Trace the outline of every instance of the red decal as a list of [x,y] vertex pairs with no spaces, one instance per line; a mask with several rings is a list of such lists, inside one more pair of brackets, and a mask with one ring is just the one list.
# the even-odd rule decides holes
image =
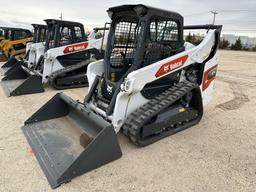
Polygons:
[[208,88],[212,81],[214,81],[216,79],[217,69],[217,65],[214,66],[209,69],[204,73],[203,86],[202,88],[204,92],[207,88]]
[[169,62],[161,66],[157,73],[155,75],[157,78],[166,74],[167,73],[168,73],[183,66],[186,61],[187,61],[188,57],[188,55],[186,55],[184,56]]
[[28,153],[30,156],[34,155],[34,153],[31,147],[28,151]]
[[74,44],[76,45],[71,45],[66,47],[63,52],[64,54],[71,53],[78,51],[83,50],[87,48],[89,44],[88,42],[83,42],[85,43]]

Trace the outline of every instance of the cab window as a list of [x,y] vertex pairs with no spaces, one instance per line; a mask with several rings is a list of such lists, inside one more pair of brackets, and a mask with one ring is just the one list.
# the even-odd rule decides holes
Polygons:
[[66,26],[62,26],[61,28],[60,26],[60,43],[59,41],[60,46],[64,46],[72,43],[73,42],[72,39],[73,41],[72,35],[72,31],[71,27]]
[[175,21],[170,19],[162,18],[152,18],[150,24],[150,29],[149,34],[148,41],[145,48],[146,49],[144,57],[143,65],[146,66],[156,62],[164,59],[173,55],[177,53],[179,42],[179,32],[178,23]]
[[13,40],[17,40],[27,38],[29,36],[27,32],[26,31],[18,30],[16,31],[14,31]]
[[178,41],[178,26],[177,22],[171,20],[157,19],[153,19],[150,24],[150,40],[153,42],[167,43],[173,41]]

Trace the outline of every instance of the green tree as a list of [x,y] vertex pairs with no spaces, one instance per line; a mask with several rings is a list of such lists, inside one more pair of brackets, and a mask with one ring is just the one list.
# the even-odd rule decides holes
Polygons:
[[99,39],[103,37],[103,33],[99,32],[95,34],[95,38],[98,39]]
[[236,40],[235,45],[234,43],[231,47],[232,50],[242,50],[243,48],[240,37]]
[[196,39],[196,35],[194,33],[192,36],[191,43],[194,44],[195,44],[197,40]]
[[256,44],[252,49],[252,51],[256,51]]
[[190,32],[186,37],[185,39],[186,41],[191,43],[195,45],[196,45],[200,44],[203,39],[203,38],[204,37],[199,34],[193,34],[192,36]]
[[186,37],[185,39],[187,42],[191,42],[192,40],[192,36],[190,32],[189,33]]
[[224,39],[224,37],[220,43],[220,49],[227,49],[230,45],[229,41]]

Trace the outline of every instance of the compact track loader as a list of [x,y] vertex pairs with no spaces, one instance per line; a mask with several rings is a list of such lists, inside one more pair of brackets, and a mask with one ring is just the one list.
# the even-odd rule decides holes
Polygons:
[[46,25],[36,24],[32,24],[32,25],[34,29],[33,37],[33,41],[29,43],[26,44],[26,55],[23,60],[19,60],[15,57],[14,56],[9,59],[5,64],[1,66],[1,69],[5,76],[17,67],[21,65],[30,66],[37,62],[39,58],[36,56],[39,56],[43,54],[44,52],[44,42],[46,38],[47,27]]
[[[195,26],[183,26],[183,18],[180,14],[143,5],[125,5],[109,8],[108,13],[112,21],[109,33],[104,60],[95,61],[88,66],[87,74],[89,82],[89,92],[83,103],[73,100],[62,93],[57,94],[31,117],[25,123],[22,129],[31,147],[52,188],[56,188],[62,184],[68,182],[73,178],[116,159],[122,155],[116,134],[121,130],[129,137],[131,142],[138,146],[146,146],[166,137],[193,126],[200,122],[203,115],[203,107],[210,101],[216,75],[219,58],[217,51],[219,43],[222,26],[209,25]],[[197,47],[183,40],[183,31],[190,29],[207,29],[207,34],[202,42]]]
[[2,54],[2,58],[1,62],[6,61],[11,57],[14,56],[18,58],[24,58],[26,51],[26,44],[32,41],[32,32],[26,29],[16,28],[8,28],[8,30],[6,32],[6,39],[2,40],[0,43],[0,50]]
[[[34,57],[35,59],[34,62],[28,62],[27,65],[20,65],[9,72],[6,75],[2,80],[1,84],[7,96],[15,96],[43,92],[44,90],[44,84],[48,83],[48,84],[56,89],[65,89],[83,87],[88,85],[86,74],[87,67],[89,63],[103,57],[102,52],[104,41],[104,37],[97,39],[93,38],[93,33],[87,38],[85,34],[83,24],[75,22],[51,19],[45,20],[47,24],[47,34],[46,41],[44,44],[44,49],[36,49],[37,51]],[[33,58],[33,56],[29,55],[29,59]]]

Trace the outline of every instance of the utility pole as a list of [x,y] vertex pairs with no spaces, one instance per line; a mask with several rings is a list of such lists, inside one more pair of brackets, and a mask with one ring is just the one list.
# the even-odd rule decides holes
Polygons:
[[60,15],[60,20],[62,20],[62,11]]
[[214,26],[216,19],[216,15],[219,13],[216,11],[211,11],[211,12],[213,15],[213,24]]

